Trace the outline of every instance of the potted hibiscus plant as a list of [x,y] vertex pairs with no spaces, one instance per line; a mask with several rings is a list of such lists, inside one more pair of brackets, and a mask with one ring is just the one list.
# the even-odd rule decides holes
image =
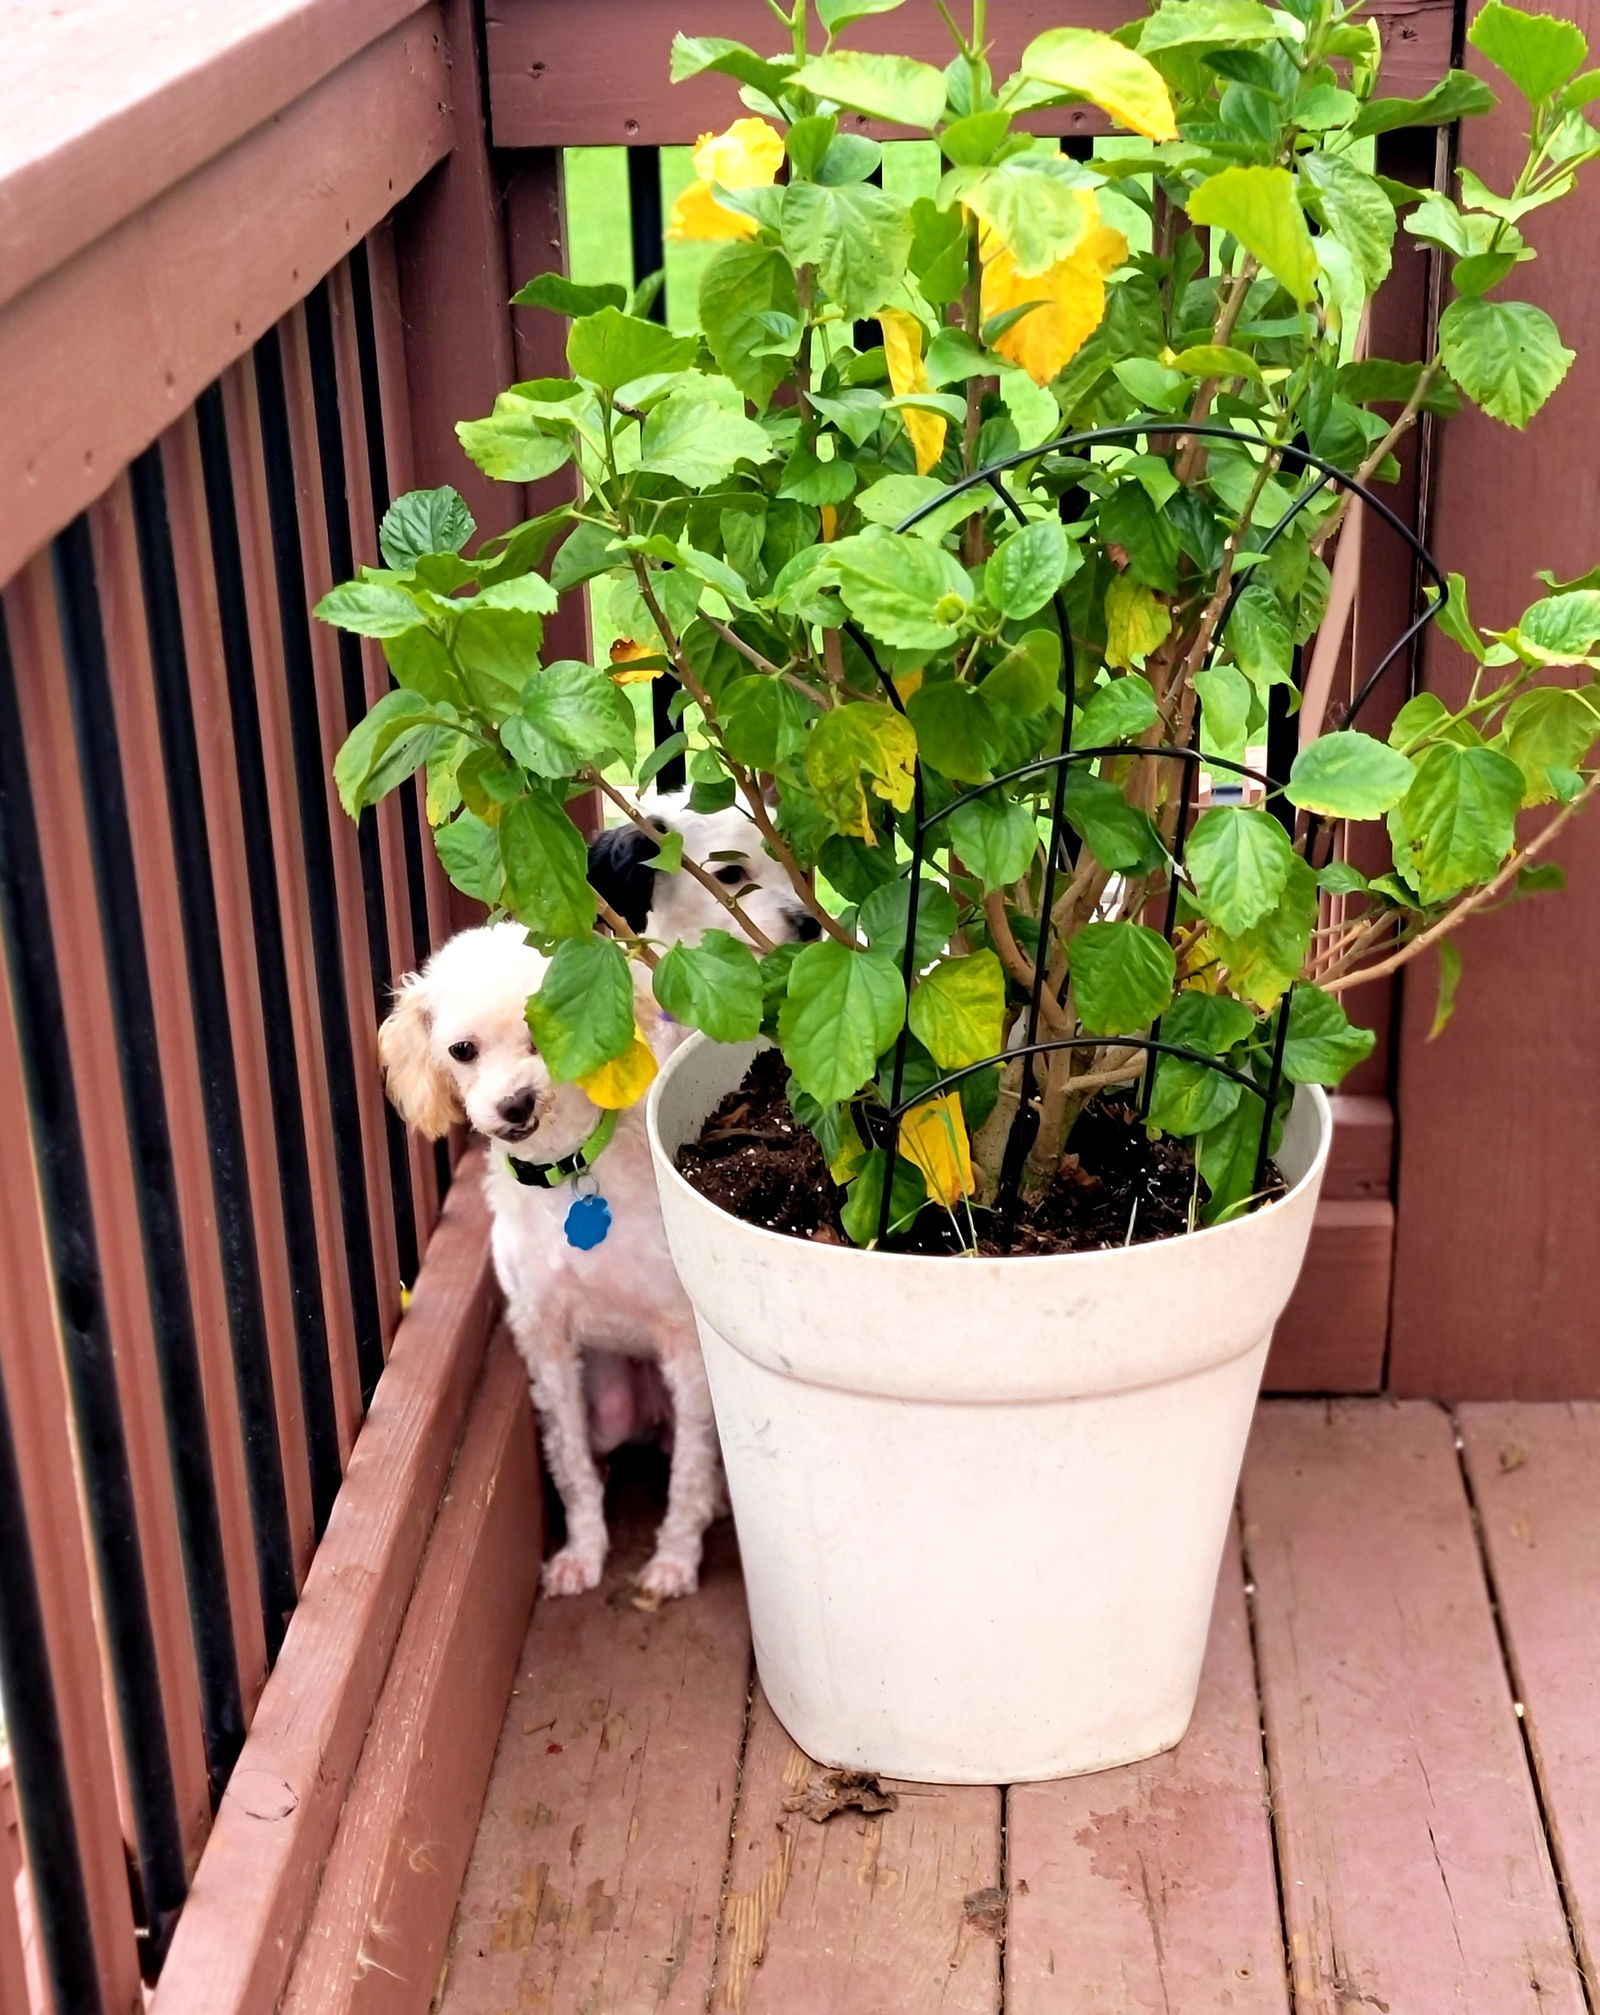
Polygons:
[[[1468,37],[1526,109],[1527,156],[1510,188],[1413,189],[1375,172],[1374,136],[1484,112],[1490,87],[1454,71],[1419,101],[1383,96],[1377,26],[1331,0],[1169,0],[1113,36],[1065,25],[1038,35],[1008,79],[989,68],[982,0],[944,68],[855,48],[858,24],[899,0],[770,0],[788,29],[781,53],[680,35],[673,74],[727,77],[730,125],[701,143],[671,234],[723,241],[703,274],[696,333],[671,334],[616,290],[539,277],[518,298],[570,317],[569,376],[516,384],[459,436],[481,470],[523,484],[571,466],[574,499],[468,553],[474,526],[453,490],[403,497],[384,523],[384,560],[323,600],[325,619],[382,640],[396,681],[340,754],[337,782],[353,814],[422,765],[439,854],[458,886],[513,915],[554,958],[529,1020],[555,1074],[648,1098],[669,1238],[700,1320],[744,1555],[761,1676],[780,1718],[817,1757],[912,1777],[997,1781],[1101,1767],[1169,1746],[1188,1721],[1228,1511],[1267,1343],[1302,1260],[1331,1127],[1325,1094],[1372,1046],[1344,1006],[1351,989],[1432,950],[1447,1010],[1462,919],[1557,878],[1546,851],[1596,787],[1600,576],[1543,592],[1512,630],[1480,635],[1459,579],[1435,587],[1433,617],[1478,668],[1462,706],[1418,693],[1380,734],[1337,721],[1272,781],[1258,753],[1325,609],[1335,546],[1358,488],[1391,480],[1406,432],[1464,400],[1520,430],[1560,383],[1572,357],[1547,315],[1513,296],[1528,214],[1566,194],[1600,143],[1583,110],[1600,89],[1575,26],[1488,0]],[[632,790],[683,752],[698,809],[742,805],[816,928],[807,944],[769,944],[715,868],[660,837]],[[677,945],[644,940],[591,885],[571,800],[593,792],[727,909],[727,927]],[[1412,362],[1361,355],[1365,311],[1402,232],[1434,247],[1449,285],[1433,355]],[[740,1209],[729,1157],[771,1126],[813,1156],[808,1223]],[[542,661],[542,618],[604,577],[631,633],[603,664]],[[937,141],[942,171],[916,199],[882,185],[867,119]],[[647,963],[663,1010],[699,1032],[661,1071],[636,1038],[629,959]],[[1032,114],[1077,101],[1099,107],[1116,138],[1080,161],[1028,133]],[[671,679],[675,734],[638,764],[632,686]],[[1362,821],[1386,841],[1382,872],[1358,871],[1331,842]],[[1070,1236],[1080,1198],[1116,1194],[1115,1231]]]

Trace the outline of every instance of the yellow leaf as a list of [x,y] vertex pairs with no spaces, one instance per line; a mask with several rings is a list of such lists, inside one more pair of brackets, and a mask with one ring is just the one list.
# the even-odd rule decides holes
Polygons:
[[[916,317],[901,310],[885,309],[879,316],[886,364],[892,389],[896,396],[927,392],[930,388],[923,360],[923,327]],[[914,452],[918,475],[925,474],[936,464],[943,452],[947,424],[942,414],[905,407],[899,411]]]
[[724,133],[700,135],[692,155],[696,176],[705,183],[719,182],[728,190],[772,184],[785,159],[784,138],[766,121],[755,116],[737,119]]
[[1177,127],[1171,99],[1163,78],[1150,61],[1101,31],[1072,27],[1052,29],[1034,39],[1023,52],[1023,74],[1092,101],[1124,126],[1157,142],[1177,139]]
[[613,683],[623,685],[652,681],[665,667],[660,654],[630,638],[617,638],[610,647],[609,658]]
[[967,1130],[957,1093],[948,1091],[911,1109],[902,1119],[899,1137],[899,1152],[920,1171],[934,1199],[948,1208],[975,1189]]
[[893,681],[896,693],[903,702],[908,702],[921,687],[925,676],[923,669],[919,668],[907,672],[895,675]]
[[1151,589],[1133,580],[1129,574],[1118,574],[1107,589],[1105,607],[1107,627],[1106,664],[1112,668],[1129,669],[1138,665],[1171,634],[1171,616],[1168,608]]
[[805,762],[807,776],[819,806],[840,833],[861,838],[868,846],[877,844],[866,787],[900,811],[909,810],[914,794],[914,767],[917,751],[915,732],[905,716],[883,702],[851,702],[823,714],[808,738]]
[[985,321],[1026,304],[1035,304],[994,342],[993,349],[1028,372],[1037,385],[1046,385],[1058,375],[1100,323],[1106,309],[1105,277],[1128,258],[1128,245],[1122,234],[1100,223],[1098,205],[1091,191],[1074,191],[1076,197],[1086,208],[1086,232],[1072,253],[1041,275],[1020,276],[1011,252],[994,232],[985,227],[979,240],[983,263],[981,306]]
[[665,235],[669,241],[749,240],[756,235],[757,225],[753,218],[730,210],[717,203],[708,182],[696,180],[686,185],[674,200]]
[[579,1078],[577,1083],[595,1105],[607,1109],[622,1109],[633,1105],[642,1098],[657,1074],[657,1061],[637,1028],[634,1039],[627,1051],[586,1076]]

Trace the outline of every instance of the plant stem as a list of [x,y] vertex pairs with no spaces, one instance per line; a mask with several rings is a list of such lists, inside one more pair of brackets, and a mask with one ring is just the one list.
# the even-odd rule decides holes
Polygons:
[[[773,942],[743,909],[738,899],[731,891],[685,855],[682,861],[682,869],[728,910],[759,950],[766,952],[775,948]],[[596,769],[590,765],[583,774],[586,781],[595,787],[637,828],[659,844],[662,832]]]

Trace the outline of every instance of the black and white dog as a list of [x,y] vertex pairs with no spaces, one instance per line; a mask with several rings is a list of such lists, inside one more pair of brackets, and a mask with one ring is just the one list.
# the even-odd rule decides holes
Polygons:
[[[567,1542],[543,1569],[547,1594],[575,1594],[598,1585],[608,1548],[598,1455],[667,1422],[659,1388],[670,1403],[672,1450],[667,1512],[639,1587],[658,1600],[696,1587],[704,1531],[721,1502],[720,1460],[694,1319],[667,1252],[641,1105],[605,1114],[575,1084],[556,1084],[530,1039],[523,1008],[548,966],[517,924],[506,922],[460,933],[403,983],[378,1041],[388,1094],[406,1122],[432,1138],[463,1120],[487,1141],[486,1191],[493,1215],[492,1248],[513,1338],[526,1364],[549,1467],[567,1514]],[[747,916],[775,942],[816,935],[816,928],[747,816],[736,809],[697,815],[679,799],[657,797],[640,803],[657,830],[682,832],[685,856],[740,894]],[[600,835],[590,849],[592,883],[630,927],[658,943],[696,942],[709,927],[729,927],[729,913],[689,875],[653,869],[654,843],[631,824]],[[635,990],[639,1026],[658,1056],[679,1037],[655,1005],[648,972],[638,967]]]

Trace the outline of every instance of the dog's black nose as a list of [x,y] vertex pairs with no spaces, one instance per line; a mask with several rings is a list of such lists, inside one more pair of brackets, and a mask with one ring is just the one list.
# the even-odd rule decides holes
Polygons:
[[502,1120],[511,1125],[518,1126],[524,1125],[532,1118],[536,1104],[536,1094],[533,1090],[525,1089],[500,1101],[497,1110]]
[[803,942],[814,941],[820,937],[822,927],[816,918],[807,913],[799,915],[794,921],[794,934],[796,939]]

